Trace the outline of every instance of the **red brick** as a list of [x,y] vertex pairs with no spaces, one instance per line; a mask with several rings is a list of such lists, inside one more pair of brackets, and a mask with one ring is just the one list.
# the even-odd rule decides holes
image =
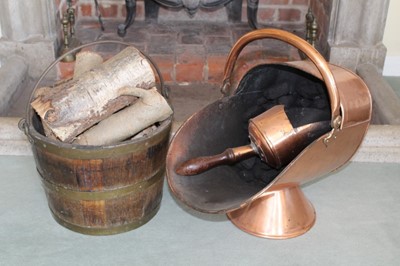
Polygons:
[[288,58],[286,57],[280,56],[282,57],[277,56],[275,57],[271,57],[268,59],[267,59],[265,63],[268,64],[275,64],[284,63],[288,61]]
[[292,4],[297,5],[303,5],[308,7],[309,3],[309,0],[292,0]]
[[257,16],[258,16],[259,20],[259,22],[269,22],[274,20],[274,15],[276,11],[276,9],[274,8],[259,8]]
[[287,5],[289,2],[289,0],[260,0],[259,3],[259,7],[265,5]]
[[292,21],[299,21],[301,17],[301,13],[299,9],[293,9],[291,8],[285,9],[281,8],[283,9],[279,9],[279,13],[278,20],[281,21],[289,22]]
[[204,81],[203,75],[204,69],[204,64],[176,64],[175,68],[176,74],[176,82],[187,82],[191,83],[202,82]]
[[126,17],[127,13],[126,9],[126,5],[125,4],[121,6],[121,15],[124,17]]
[[274,63],[284,62],[288,61],[287,57],[281,56],[275,56],[271,54],[273,50],[255,46],[256,47],[247,47],[242,53],[239,57],[235,65],[234,71],[233,73],[232,84],[237,84],[243,77],[246,73],[255,67],[259,65],[269,64]]
[[244,2],[242,5],[241,16],[241,22],[246,22],[246,23],[248,22],[247,11],[247,6]]
[[208,83],[222,84],[223,78],[223,74],[226,61],[226,56],[218,55],[211,55],[207,58],[208,74]]
[[99,7],[101,15],[106,18],[116,18],[118,13],[118,5],[114,4],[109,4],[111,5],[100,5]]
[[290,47],[288,58],[289,61],[296,61],[301,60],[300,54],[298,49],[294,48],[295,47]]
[[205,60],[205,48],[202,46],[187,45],[177,46],[176,53],[177,63],[184,64],[203,64]]
[[74,71],[75,63],[76,62],[61,62],[59,63],[58,64],[58,74],[60,79],[66,79],[72,77]]
[[143,21],[145,18],[145,9],[144,2],[138,2],[137,0],[136,11],[136,15],[135,20],[139,20]]
[[238,84],[239,82],[243,77],[252,67],[247,61],[242,58],[239,58],[235,65],[235,67],[231,76],[231,84]]
[[86,16],[92,16],[92,5],[90,4],[82,4],[79,6],[80,10],[80,14],[85,17]]
[[165,82],[169,82],[174,81],[174,74],[175,56],[173,55],[153,55],[152,58],[159,69],[163,78]]
[[[142,2],[137,1],[136,6],[136,10],[135,21],[143,21],[145,17],[144,7],[144,3]],[[123,18],[126,18],[127,13],[126,6],[124,3],[121,7],[121,14]]]
[[89,21],[89,20],[87,21],[83,24],[79,24],[79,28],[82,29],[86,30],[89,29],[96,29],[100,27],[99,22],[96,20],[91,20]]
[[245,62],[250,63],[253,61],[261,60],[265,58],[265,56],[263,52],[266,49],[254,44],[253,46],[246,46],[241,53],[239,59],[245,61]]

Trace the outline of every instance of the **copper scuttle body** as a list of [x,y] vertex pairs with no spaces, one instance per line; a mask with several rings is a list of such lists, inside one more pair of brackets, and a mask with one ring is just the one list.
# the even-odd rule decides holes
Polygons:
[[[346,164],[357,150],[365,135],[371,119],[372,101],[368,88],[358,76],[346,69],[330,64],[306,41],[288,32],[275,29],[259,29],[246,34],[233,46],[224,69],[224,79],[221,90],[225,94],[221,99],[207,106],[186,120],[172,139],[167,156],[167,181],[175,197],[193,209],[207,213],[225,213],[236,226],[246,232],[256,236],[274,239],[286,239],[301,235],[311,229],[316,220],[315,210],[302,191],[301,186],[336,170]],[[260,65],[248,71],[238,83],[234,84],[232,75],[236,60],[244,47],[252,41],[269,38],[285,42],[293,46],[306,55],[307,60]],[[268,142],[268,146],[282,151],[278,154],[296,153],[290,160],[281,166],[268,165],[268,160],[261,158],[262,152],[230,164],[222,164],[193,176],[178,175],[175,170],[184,162],[193,158],[218,154],[229,148],[248,145],[250,141],[261,147]],[[257,130],[263,134],[248,134],[251,130],[251,119],[255,119],[264,112],[272,109],[280,104],[284,105],[286,114],[294,128],[312,122],[328,120],[328,126],[324,132],[313,137],[306,147],[298,148],[300,140],[291,138],[265,138],[273,135],[286,125],[279,117],[263,119],[268,125]]]

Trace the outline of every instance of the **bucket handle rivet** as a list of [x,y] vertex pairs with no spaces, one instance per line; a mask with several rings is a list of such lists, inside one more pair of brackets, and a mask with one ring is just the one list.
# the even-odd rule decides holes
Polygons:
[[29,142],[32,144],[34,143],[34,140],[30,137],[29,133],[29,129],[25,118],[22,118],[18,123],[18,127],[27,137]]

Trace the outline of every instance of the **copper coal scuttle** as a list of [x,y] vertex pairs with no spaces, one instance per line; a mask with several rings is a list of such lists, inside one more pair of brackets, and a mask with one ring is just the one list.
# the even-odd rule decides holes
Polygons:
[[[337,169],[345,164],[357,150],[367,130],[371,117],[371,98],[367,87],[359,77],[344,68],[328,64],[320,54],[304,40],[290,33],[275,29],[263,29],[250,32],[239,39],[230,52],[225,67],[222,91],[225,96],[196,113],[185,122],[176,133],[171,143],[167,156],[167,180],[172,191],[177,198],[195,210],[208,213],[226,213],[230,220],[239,228],[251,234],[262,237],[280,239],[295,237],[305,233],[314,225],[316,217],[315,210],[302,191],[300,186]],[[231,85],[232,75],[236,60],[244,47],[250,42],[266,38],[275,39],[288,43],[301,51],[308,58],[302,61],[260,65],[247,72],[236,87]]]

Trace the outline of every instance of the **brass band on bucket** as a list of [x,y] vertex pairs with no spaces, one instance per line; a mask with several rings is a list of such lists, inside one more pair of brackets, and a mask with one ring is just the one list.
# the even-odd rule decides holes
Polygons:
[[[105,191],[88,192],[72,190],[52,183],[46,180],[42,177],[42,183],[46,191],[55,191],[64,197],[74,200],[108,200],[116,198],[119,198],[134,192],[143,191],[152,186],[157,185],[161,182],[163,182],[164,172],[162,169],[149,179],[132,185],[117,189]],[[53,218],[61,225],[73,231],[84,234],[91,235],[107,235],[116,234],[129,231],[142,226],[154,217],[160,208],[160,203],[156,207],[144,216],[127,224],[118,226],[104,227],[87,227],[71,223],[61,218],[50,208]],[[164,169],[164,167],[160,168]]]
[[[42,176],[41,177],[44,188],[48,191],[56,191],[60,195],[66,198],[74,200],[106,200],[118,198],[122,197],[131,193],[136,192],[142,190],[142,191],[159,182],[163,181],[164,171],[159,171],[149,179],[131,185],[116,189],[111,190],[95,191],[82,191],[72,190],[63,186],[56,185],[48,181]],[[160,168],[164,169],[164,167]]]
[[89,235],[109,235],[121,233],[129,231],[137,228],[145,224],[153,218],[156,214],[160,207],[159,203],[153,210],[139,220],[136,220],[130,223],[119,226],[110,227],[106,228],[86,227],[67,222],[56,215],[50,207],[53,218],[61,225],[73,231],[84,234]]
[[101,159],[114,157],[117,153],[118,155],[127,154],[136,154],[144,152],[150,147],[158,144],[164,141],[168,141],[172,123],[170,120],[169,123],[162,128],[150,138],[136,141],[128,141],[120,144],[105,146],[87,146],[75,145],[59,142],[55,142],[46,138],[42,135],[36,134],[32,140],[37,148],[58,156],[71,159]]

